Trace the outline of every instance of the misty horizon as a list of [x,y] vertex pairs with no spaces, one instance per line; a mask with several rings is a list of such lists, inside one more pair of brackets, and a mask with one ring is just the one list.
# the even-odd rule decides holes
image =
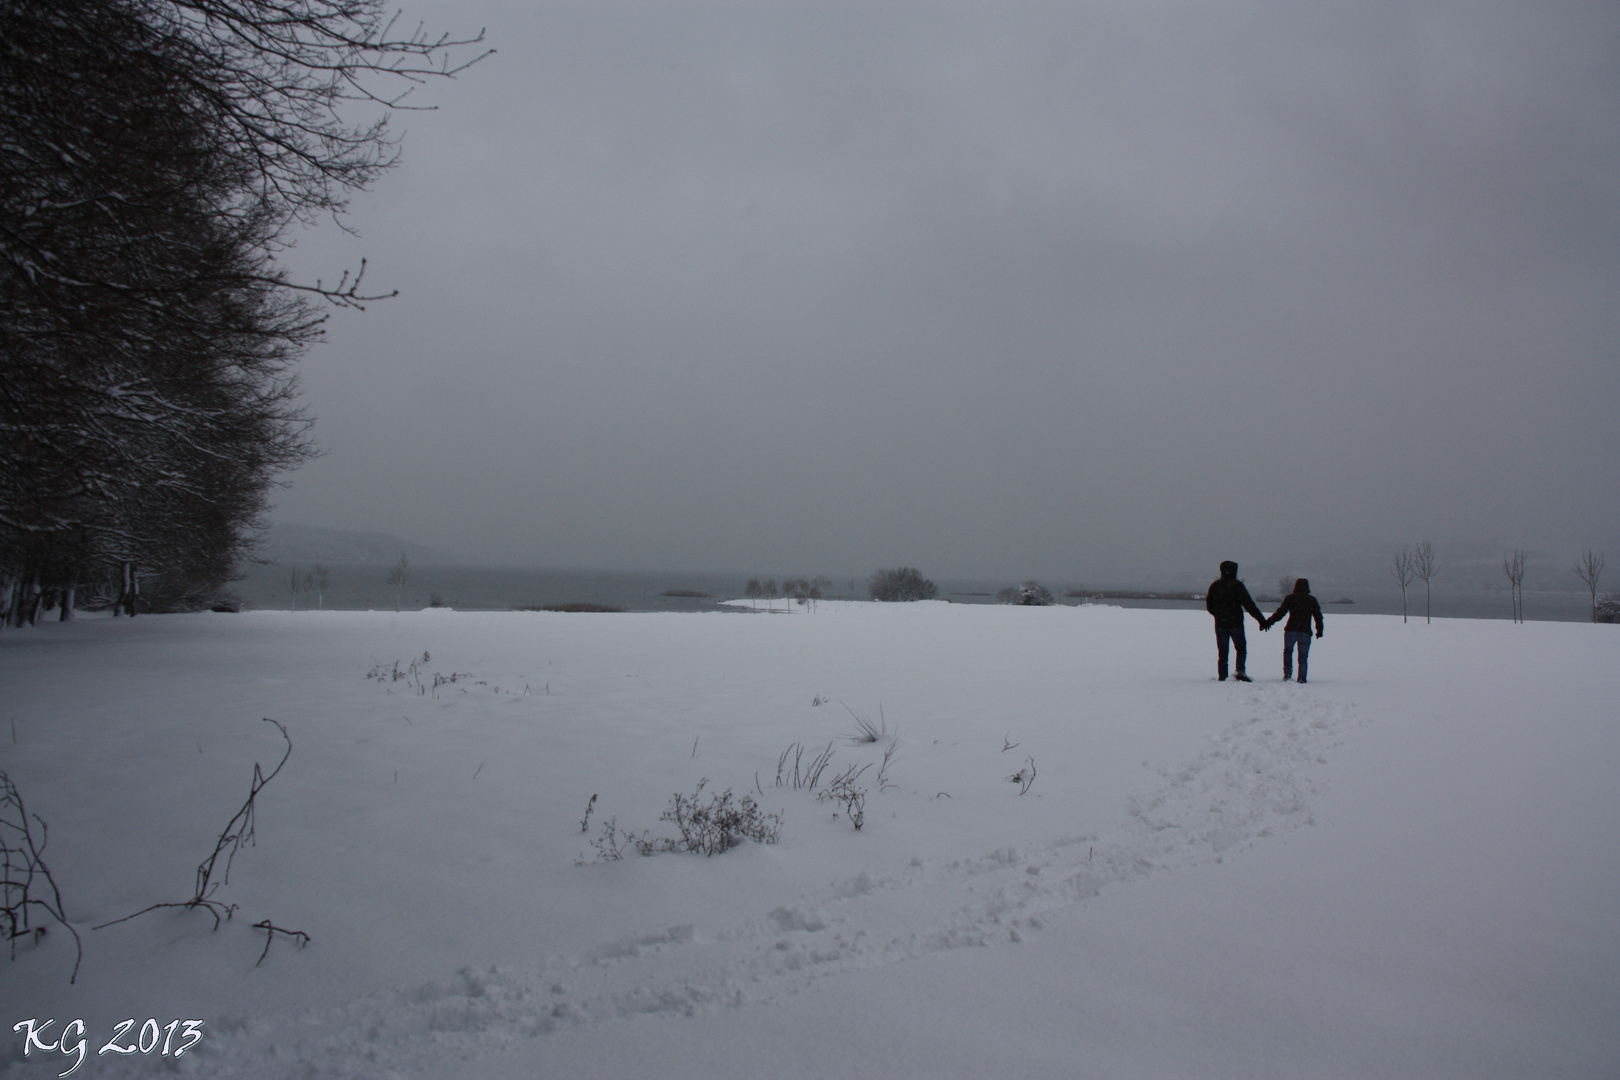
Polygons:
[[[257,556],[270,565],[279,568],[364,563],[382,572],[402,557],[415,568],[460,568],[637,576],[666,576],[673,582],[684,577],[783,579],[795,577],[830,579],[837,594],[864,596],[868,576],[879,567],[843,568],[792,566],[762,567],[569,565],[536,561],[479,560],[458,552],[435,549],[389,533],[307,526],[293,523],[273,526]],[[1240,576],[1265,593],[1281,593],[1278,579],[1305,576],[1325,588],[1378,594],[1399,592],[1388,563],[1398,545],[1386,552],[1367,543],[1289,558],[1259,557],[1240,563]],[[1207,569],[1183,567],[1133,577],[1087,578],[1071,573],[1046,574],[940,573],[929,567],[918,567],[925,576],[939,580],[943,589],[998,586],[1036,579],[1056,589],[1145,589],[1202,591],[1218,574],[1218,561]],[[1435,591],[1504,591],[1508,586],[1500,566],[1504,552],[1492,545],[1475,543],[1436,543],[1439,570],[1432,583]],[[1529,592],[1585,592],[1567,559],[1543,550],[1527,550]]]
[[354,234],[312,228],[285,260],[299,278],[331,277],[367,258],[367,284],[401,297],[336,315],[300,370],[324,455],[291,475],[274,520],[390,532],[482,564],[856,573],[909,564],[937,577],[1133,582],[1211,577],[1223,557],[1256,567],[1420,541],[1544,552],[1549,566],[1586,547],[1620,554],[1620,389],[1614,376],[1620,345],[1620,13],[1602,8],[1351,4],[1320,10],[1266,2],[1229,12],[1101,3],[974,10],[896,3],[863,7],[540,5],[413,3],[404,18],[460,34],[484,28],[496,54],[430,94],[437,111],[395,114],[405,136],[401,166],[351,202]]

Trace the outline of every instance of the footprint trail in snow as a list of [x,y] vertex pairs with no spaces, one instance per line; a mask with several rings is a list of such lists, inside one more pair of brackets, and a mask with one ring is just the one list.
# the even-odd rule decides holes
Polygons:
[[1326,702],[1300,687],[1253,687],[1242,718],[1211,739],[1195,759],[1160,771],[1162,784],[1126,801],[1126,823],[1118,836],[1075,835],[1037,846],[1002,847],[976,858],[929,866],[915,859],[888,875],[862,873],[710,935],[680,925],[609,943],[535,968],[463,969],[441,982],[365,996],[332,1013],[304,1018],[296,1043],[247,1027],[210,1042],[207,1067],[237,1076],[350,1077],[410,1073],[424,1057],[488,1054],[493,1044],[650,1013],[692,1014],[711,1008],[767,1005],[829,974],[885,965],[964,947],[1017,946],[1055,917],[1104,890],[1161,870],[1211,861],[1271,835],[1310,824],[1325,756],[1356,722],[1354,707]]

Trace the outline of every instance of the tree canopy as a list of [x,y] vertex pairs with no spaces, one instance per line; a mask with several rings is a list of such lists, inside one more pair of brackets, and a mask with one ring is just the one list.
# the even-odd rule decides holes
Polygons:
[[[219,592],[248,548],[277,478],[314,452],[292,365],[319,336],[331,305],[361,305],[360,274],[344,274],[335,287],[292,283],[276,261],[289,227],[321,214],[342,215],[349,193],[362,189],[398,159],[385,114],[418,82],[462,70],[451,59],[474,42],[396,34],[377,0],[0,0],[0,615],[20,623],[55,593],[65,618],[86,586],[134,614],[140,590],[147,609],[199,606]],[[357,125],[343,118],[343,106],[370,107],[375,116]]]

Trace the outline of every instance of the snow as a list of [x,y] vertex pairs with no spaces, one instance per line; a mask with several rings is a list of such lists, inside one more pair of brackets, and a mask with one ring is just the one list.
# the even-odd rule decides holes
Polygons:
[[[790,614],[653,614],[274,612],[84,620],[0,635],[0,765],[51,831],[46,857],[85,949],[74,985],[71,938],[58,930],[0,960],[0,1078],[56,1077],[74,1058],[25,1047],[17,1021],[84,1018],[90,1046],[78,1076],[381,1077],[1097,1076],[1102,1077],[1596,1077],[1620,1074],[1620,662],[1615,627],[1330,614],[1305,686],[1280,683],[1281,633],[1250,633],[1252,685],[1214,682],[1214,637],[1202,612],[835,602]],[[784,815],[780,844],[599,862],[591,847],[604,821],[667,836],[662,810],[704,780]],[[284,746],[267,716],[288,727],[292,757],[257,798],[256,845],[241,850],[216,898],[240,908],[217,932],[205,912],[164,909],[97,931],[91,927],[191,893],[196,868],[247,795],[254,763],[273,768]],[[833,751],[831,770],[870,763],[862,830],[808,791],[775,786],[778,758],[791,743]],[[185,1056],[96,1054],[120,1019],[202,1019],[204,1039]],[[263,918],[313,941],[273,940],[261,966]],[[856,713],[888,726],[879,743],[855,743]],[[428,655],[416,681],[366,678]],[[1038,771],[1026,795],[1010,779],[1029,759]],[[886,789],[873,777],[895,739]]]

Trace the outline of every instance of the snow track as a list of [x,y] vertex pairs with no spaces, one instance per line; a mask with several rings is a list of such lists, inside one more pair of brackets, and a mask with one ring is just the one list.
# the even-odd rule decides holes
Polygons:
[[[461,1062],[458,1072],[505,1043],[650,1014],[691,1015],[703,1010],[768,1006],[831,974],[881,966],[963,948],[1016,947],[1091,896],[1150,874],[1223,859],[1268,836],[1309,825],[1327,755],[1357,721],[1353,707],[1334,704],[1304,686],[1260,684],[1248,689],[1242,717],[1219,733],[1191,760],[1160,770],[1161,784],[1128,799],[1116,832],[1071,835],[1036,844],[1000,847],[978,857],[929,866],[916,858],[886,874],[861,873],[810,894],[793,897],[743,923],[706,933],[681,924],[606,943],[537,967],[466,968],[431,983],[367,996],[298,1022],[219,1024],[197,1054],[179,1063],[181,1073],[259,1077],[343,1078],[419,1075],[425,1061]],[[130,1062],[138,1076],[152,1063]]]

